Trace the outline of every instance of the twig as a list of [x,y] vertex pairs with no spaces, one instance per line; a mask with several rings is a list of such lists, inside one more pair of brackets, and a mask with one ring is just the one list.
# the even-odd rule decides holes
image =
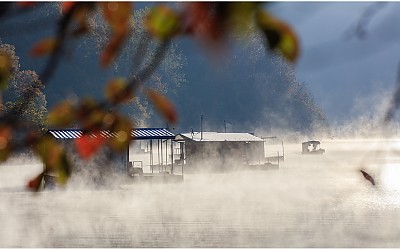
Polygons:
[[396,89],[392,97],[392,99],[390,103],[390,105],[387,110],[384,118],[383,123],[386,124],[391,121],[392,121],[395,115],[396,110],[399,108],[400,104],[400,64],[399,62],[398,68],[396,85]]
[[379,3],[374,3],[368,6],[368,8],[363,12],[358,21],[356,25],[349,29],[345,35],[345,39],[351,39],[354,37],[356,37],[360,39],[364,39],[366,37],[367,31],[367,26],[373,18],[386,4],[386,2],[377,2]]

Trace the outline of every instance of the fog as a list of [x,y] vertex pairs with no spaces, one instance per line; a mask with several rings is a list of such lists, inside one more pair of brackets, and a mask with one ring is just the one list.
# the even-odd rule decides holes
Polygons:
[[[25,182],[41,170],[40,161],[27,157],[15,157],[0,167],[1,199],[0,210],[0,247],[7,247],[398,247],[400,242],[398,238],[400,231],[400,194],[398,156],[400,140],[378,139],[321,139],[321,147],[327,151],[322,155],[301,155],[301,142],[285,143],[285,161],[281,162],[279,170],[263,170],[259,171],[239,170],[216,174],[185,174],[183,182],[170,184],[164,183],[136,183],[121,185],[116,189],[73,188],[71,182],[62,190],[32,193],[24,189]],[[362,177],[361,168],[375,178],[376,187]]]

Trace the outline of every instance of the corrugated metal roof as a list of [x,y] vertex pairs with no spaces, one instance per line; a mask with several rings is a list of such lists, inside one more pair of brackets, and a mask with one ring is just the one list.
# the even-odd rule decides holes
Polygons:
[[[170,131],[164,128],[138,128],[132,130],[131,134],[135,140],[140,140],[161,139],[174,139],[175,135]],[[47,131],[57,139],[65,140],[68,139],[73,139],[80,138],[83,134],[82,130],[76,129],[68,129],[60,130],[52,129]],[[112,133],[109,131],[104,130],[99,132],[101,137],[108,138],[116,137],[116,133]],[[88,134],[92,137],[97,137],[99,134]]]
[[183,135],[182,136],[195,141],[243,141],[247,142],[256,141],[262,142],[264,140],[260,138],[253,135],[249,133],[229,133],[207,132],[203,132],[203,137],[201,140],[201,133],[199,132],[195,132],[193,133],[184,133],[179,135]]

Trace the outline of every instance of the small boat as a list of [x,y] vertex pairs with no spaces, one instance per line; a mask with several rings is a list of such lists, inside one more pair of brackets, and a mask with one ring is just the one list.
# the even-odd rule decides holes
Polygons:
[[325,153],[325,149],[320,148],[320,144],[322,144],[318,141],[316,141],[312,140],[312,141],[303,142],[302,145],[302,154],[323,154]]

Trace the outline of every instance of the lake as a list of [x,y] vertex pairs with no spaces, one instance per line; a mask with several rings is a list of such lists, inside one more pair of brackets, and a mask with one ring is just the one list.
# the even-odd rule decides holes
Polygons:
[[[256,171],[238,171],[222,174],[186,174],[184,182],[172,184],[135,184],[116,190],[90,190],[67,187],[65,191],[46,191],[35,194],[24,190],[23,186],[28,179],[40,171],[42,165],[35,160],[22,158],[0,165],[0,247],[129,247],[308,247],[345,247],[400,247],[400,140],[335,140],[321,141],[321,147],[327,150],[324,155],[301,155],[301,143],[285,144],[285,161],[281,163],[279,170]],[[375,178],[376,187],[362,177],[361,168]]]

